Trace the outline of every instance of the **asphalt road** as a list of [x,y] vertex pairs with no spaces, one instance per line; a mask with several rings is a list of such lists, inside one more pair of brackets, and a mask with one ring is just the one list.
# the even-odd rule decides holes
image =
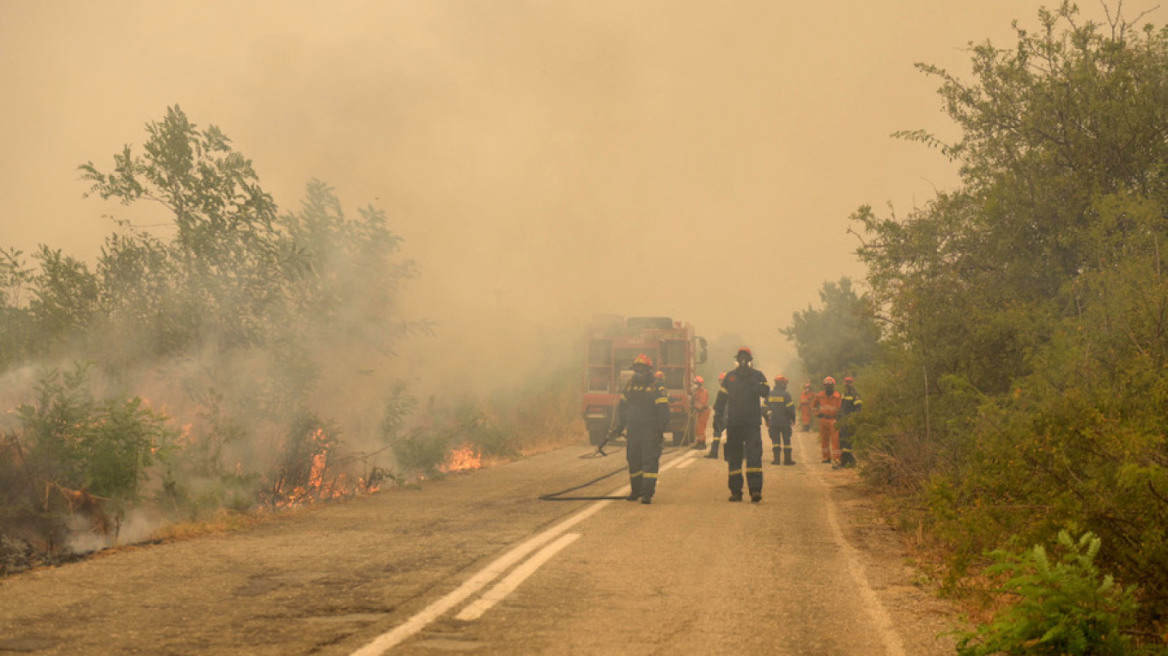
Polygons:
[[910,656],[953,653],[952,639],[940,634],[955,625],[952,609],[934,596],[906,562],[900,536],[881,522],[850,471],[834,472],[819,463],[814,435],[796,433],[796,466],[766,466],[762,503],[728,503],[725,463],[688,450],[667,450],[653,505],[616,501],[541,501],[539,497],[615,472],[614,476],[568,496],[620,495],[626,486],[623,451],[612,448],[610,458],[583,458],[589,447],[570,447],[517,462],[350,501],[290,513],[246,531],[115,551],[62,567],[39,570],[0,580],[0,652],[43,654],[312,654],[372,656],[376,654],[773,654]]

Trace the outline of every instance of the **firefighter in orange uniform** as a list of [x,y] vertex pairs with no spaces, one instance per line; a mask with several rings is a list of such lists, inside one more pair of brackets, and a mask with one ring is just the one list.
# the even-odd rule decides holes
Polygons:
[[804,383],[803,391],[800,398],[799,405],[799,409],[803,432],[810,432],[812,412],[811,405],[815,397],[815,393],[811,390],[811,384],[809,381]]
[[752,368],[753,357],[750,349],[743,347],[736,354],[737,368],[726,373],[715,401],[714,429],[716,434],[726,429],[725,458],[729,466],[728,485],[731,492],[730,501],[739,503],[743,498],[743,461],[745,457],[745,481],[753,503],[760,503],[763,480],[761,424],[762,420],[762,402],[768,398],[770,390],[765,374]]
[[[722,432],[715,423],[713,438],[712,437],[710,452],[704,457],[711,459],[717,459],[719,455],[719,449]],[[718,378],[720,386],[724,380],[726,373],[720,373]]]
[[618,423],[611,435],[616,436],[627,429],[627,446],[626,450],[631,490],[627,500],[650,504],[655,491],[664,436],[670,418],[669,399],[665,389],[654,377],[652,360],[646,354],[639,354],[632,365],[634,375],[621,394],[618,409]]
[[704,386],[704,379],[700,376],[696,376],[693,381],[692,407],[695,414],[695,443],[692,449],[706,449],[706,429],[711,411],[709,404],[709,392]]
[[841,455],[838,432],[836,428],[836,421],[842,402],[842,396],[834,390],[835,380],[829,376],[823,380],[823,390],[817,394],[812,402],[812,411],[818,419],[822,457],[822,463],[831,463],[838,465]]

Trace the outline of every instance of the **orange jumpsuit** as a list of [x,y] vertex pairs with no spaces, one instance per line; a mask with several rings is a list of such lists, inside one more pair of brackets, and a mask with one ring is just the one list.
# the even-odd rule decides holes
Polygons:
[[695,437],[696,443],[695,448],[705,446],[706,436],[706,429],[711,412],[709,405],[709,391],[703,386],[699,386],[694,390],[693,397],[693,407],[696,414]]
[[799,403],[800,422],[804,431],[810,431],[812,413],[811,408],[812,401],[815,397],[815,393],[809,387],[805,387],[801,395]]
[[842,401],[842,397],[839,392],[834,390],[829,397],[824,390],[819,392],[812,401],[811,408],[819,420],[819,427],[820,439],[823,462],[840,463],[841,449],[839,441],[839,434],[836,428],[836,418],[839,412]]

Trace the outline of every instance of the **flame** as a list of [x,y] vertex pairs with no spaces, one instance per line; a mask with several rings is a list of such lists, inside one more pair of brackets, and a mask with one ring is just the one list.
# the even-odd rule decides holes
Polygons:
[[361,476],[355,476],[339,469],[334,463],[330,463],[330,455],[334,446],[331,436],[322,428],[316,428],[309,439],[313,446],[309,471],[303,484],[287,489],[281,481],[273,491],[274,495],[270,503],[275,509],[285,509],[310,505],[314,503],[378,492],[382,486],[377,482],[372,482]]
[[448,473],[460,471],[465,471],[477,469],[482,467],[483,463],[481,454],[471,446],[464,446],[452,451],[448,456],[443,464],[439,466],[439,471],[443,473]]

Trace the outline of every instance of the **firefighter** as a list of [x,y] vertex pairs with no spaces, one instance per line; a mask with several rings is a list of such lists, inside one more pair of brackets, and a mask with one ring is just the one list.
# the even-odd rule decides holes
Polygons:
[[[719,455],[719,448],[722,435],[722,429],[721,431],[715,423],[713,437],[711,443],[711,448],[709,453],[704,457],[711,459],[717,459]],[[718,377],[720,387],[724,380],[726,373],[720,373]]]
[[753,355],[749,348],[743,347],[736,354],[737,368],[726,373],[716,399],[714,409],[714,426],[716,435],[724,428],[726,433],[725,458],[729,466],[728,485],[731,492],[730,501],[739,503],[743,497],[743,459],[746,459],[745,480],[753,503],[761,502],[762,480],[762,447],[761,430],[762,406],[760,402],[768,398],[770,390],[764,374],[752,368]]
[[696,376],[693,381],[692,410],[695,415],[695,443],[692,449],[706,449],[706,429],[711,411],[709,405],[709,392],[704,386],[704,379],[700,376]]
[[629,469],[631,491],[626,500],[650,504],[655,492],[664,433],[670,421],[669,399],[665,389],[654,377],[652,360],[644,353],[636,357],[632,366],[634,375],[621,394],[618,409],[618,424],[611,433],[614,437],[627,429],[627,443],[626,452]]
[[810,381],[805,381],[799,403],[799,409],[803,432],[810,432],[812,415],[811,404],[815,397]]
[[854,387],[854,379],[849,376],[844,378],[844,383],[839,414],[839,430],[840,456],[839,467],[853,467],[856,463],[852,449],[852,437],[855,431],[854,427],[848,418],[862,410],[862,399]]
[[830,463],[838,465],[840,454],[839,435],[836,429],[836,421],[842,400],[840,393],[834,390],[835,379],[829,376],[823,380],[823,390],[818,393],[812,402],[812,410],[818,419],[822,457],[821,463]]
[[793,465],[791,439],[795,422],[795,402],[787,389],[788,379],[782,375],[774,377],[774,385],[767,400],[768,418],[768,431],[772,444],[773,457],[772,464]]

